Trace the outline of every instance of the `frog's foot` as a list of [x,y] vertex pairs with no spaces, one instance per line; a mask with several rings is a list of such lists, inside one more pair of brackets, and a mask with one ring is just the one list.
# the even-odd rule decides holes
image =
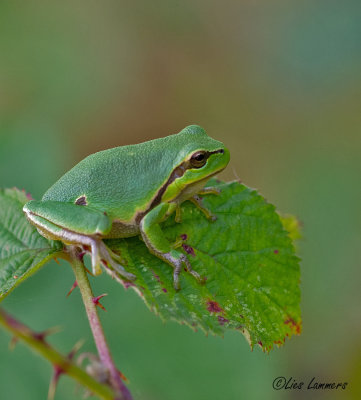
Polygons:
[[193,270],[191,265],[189,261],[185,255],[176,251],[172,251],[161,255],[162,258],[174,267],[173,280],[174,287],[176,291],[180,290],[179,276],[181,272],[183,263],[185,266],[187,271],[194,277],[195,277],[198,282],[202,284],[205,283],[205,278],[201,277],[199,273]]
[[106,247],[108,252],[111,258],[116,261],[120,264],[126,264],[126,261],[118,254],[113,251],[107,246]]
[[114,271],[121,276],[133,282],[136,278],[136,276],[125,270],[124,267],[117,263],[114,259],[121,260],[121,257],[116,254],[107,247],[102,240],[98,239],[93,241],[91,248],[92,248],[92,261],[93,271],[95,275],[99,274],[98,270],[100,269],[100,265],[102,260],[104,260],[106,264],[106,268],[110,269],[110,270]]
[[[195,195],[189,199],[193,204],[195,204],[198,209],[203,212],[207,219],[214,221],[218,218],[213,214],[203,205],[202,200],[198,195]],[[206,193],[215,193],[219,194],[220,192],[207,191]]]

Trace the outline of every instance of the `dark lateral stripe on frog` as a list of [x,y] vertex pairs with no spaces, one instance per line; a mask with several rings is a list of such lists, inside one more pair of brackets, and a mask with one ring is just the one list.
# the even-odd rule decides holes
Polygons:
[[[137,214],[135,220],[138,224],[146,214],[160,203],[162,197],[169,185],[173,182],[178,178],[182,177],[187,170],[193,168],[197,167],[192,166],[189,160],[183,161],[180,165],[175,168],[165,183],[160,189],[148,208],[144,211]],[[205,152],[205,157],[208,159],[210,155],[218,153],[223,153],[224,151],[223,149],[219,149],[211,152]]]

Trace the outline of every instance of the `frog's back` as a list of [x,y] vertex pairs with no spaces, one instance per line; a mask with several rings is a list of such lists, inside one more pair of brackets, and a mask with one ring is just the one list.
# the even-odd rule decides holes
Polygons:
[[208,137],[202,128],[195,126],[190,126],[177,134],[134,145],[117,147],[92,154],[84,159],[59,179],[43,196],[43,200],[52,200],[82,204],[101,210],[106,211],[111,218],[115,218],[125,222],[130,221],[137,212],[145,210],[162,186],[166,182],[174,168],[192,151],[197,149],[203,145],[214,142],[215,147],[221,143]]

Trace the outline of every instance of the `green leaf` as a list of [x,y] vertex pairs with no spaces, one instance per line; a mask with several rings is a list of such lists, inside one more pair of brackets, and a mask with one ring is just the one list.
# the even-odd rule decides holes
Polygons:
[[24,204],[29,201],[30,197],[25,192],[15,189],[0,189],[0,301],[12,290],[35,272],[50,259],[55,257],[63,246],[60,242],[51,241],[46,239],[37,232],[36,228],[29,224],[22,210]]
[[[299,237],[299,224],[293,216],[280,217],[273,206],[269,204],[256,191],[236,182],[224,183],[213,180],[208,185],[217,186],[221,191],[220,195],[206,195],[203,200],[204,204],[218,219],[212,223],[189,201],[182,204],[182,223],[175,223],[172,216],[161,225],[169,241],[181,244],[180,249],[186,254],[194,269],[208,279],[203,286],[185,271],[180,275],[182,290],[176,292],[173,287],[172,268],[151,254],[139,237],[107,240],[107,245],[114,251],[120,253],[125,262],[126,269],[136,275],[137,279],[134,283],[122,282],[125,287],[131,287],[139,293],[149,307],[164,320],[172,319],[188,325],[194,329],[199,328],[207,332],[222,336],[227,329],[236,329],[243,333],[252,347],[257,343],[268,352],[275,344],[282,345],[286,337],[301,332],[299,275],[299,260],[296,256],[292,240]],[[47,261],[59,255],[63,247],[62,243],[44,239],[26,219],[22,211],[23,205],[29,200],[25,193],[16,189],[0,190],[0,300],[21,282],[31,275]]]
[[299,281],[300,277],[299,260],[296,256],[292,241],[273,205],[269,204],[256,191],[236,182],[224,183],[213,180],[206,186],[217,186],[221,191],[221,195],[204,195],[203,204],[217,216],[216,222],[210,222],[191,202],[183,202],[182,207],[182,223],[175,223],[173,216],[162,224],[162,228],[170,242],[181,241],[181,235],[188,235],[182,250],[187,255],[194,269],[207,279],[205,284],[201,285],[187,272],[181,271],[181,290],[177,293],[173,287],[172,268],[151,254],[139,237],[108,240],[107,245],[114,251],[120,254],[127,264],[125,268],[137,276],[135,283],[123,282],[125,287],[131,287],[139,293],[150,309],[157,313],[164,320],[172,319],[188,325],[194,329],[198,327],[207,332],[222,336],[227,329],[236,329],[243,333],[252,347],[258,343],[266,352],[273,348],[274,344],[281,345],[287,336],[300,333],[301,329]]

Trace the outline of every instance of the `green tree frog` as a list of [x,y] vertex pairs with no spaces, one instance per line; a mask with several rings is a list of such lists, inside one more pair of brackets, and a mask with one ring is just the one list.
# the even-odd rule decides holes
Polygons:
[[202,204],[198,195],[217,193],[217,188],[204,188],[208,179],[218,173],[226,167],[230,158],[229,150],[220,142],[209,137],[201,127],[192,124],[176,134],[138,144],[118,147],[98,152],[85,158],[59,179],[44,195],[41,201],[32,200],[26,204],[23,209],[29,221],[47,238],[61,241],[67,245],[78,245],[90,251],[94,276],[101,273],[101,264],[112,274],[117,273],[125,280],[132,280],[136,277],[124,269],[121,257],[110,250],[102,240],[110,238],[122,238],[140,235],[150,252],[174,267],[173,277],[175,290],[180,289],[179,276],[183,264],[198,281],[202,282],[200,275],[193,270],[185,254],[177,250],[166,238],[161,230],[160,223],[174,213],[176,222],[181,222],[180,205],[184,200],[191,200],[208,218],[213,219],[212,215]]

